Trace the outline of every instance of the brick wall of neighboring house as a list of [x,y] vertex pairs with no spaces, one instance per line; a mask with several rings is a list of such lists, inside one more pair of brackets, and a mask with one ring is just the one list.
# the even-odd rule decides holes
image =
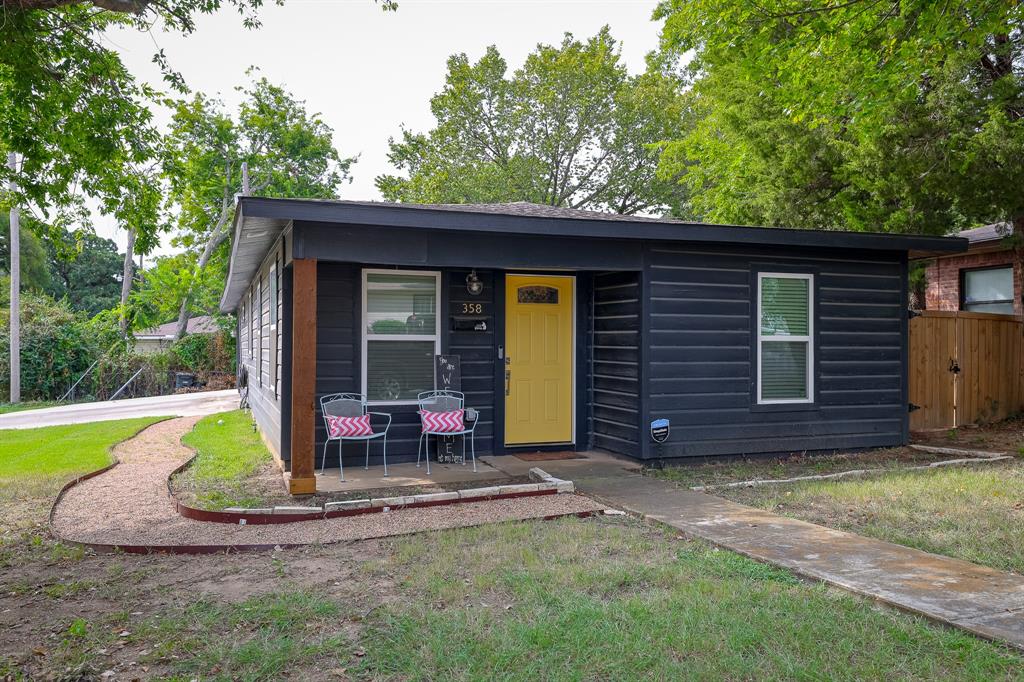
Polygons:
[[1016,315],[1024,314],[1022,307],[1022,293],[1024,293],[1024,275],[1020,262],[1015,262],[1015,256],[1012,249],[979,253],[973,253],[936,259],[928,263],[926,270],[926,295],[925,308],[929,310],[939,310],[954,311],[960,309],[960,270],[1013,264],[1014,268],[1014,306]]

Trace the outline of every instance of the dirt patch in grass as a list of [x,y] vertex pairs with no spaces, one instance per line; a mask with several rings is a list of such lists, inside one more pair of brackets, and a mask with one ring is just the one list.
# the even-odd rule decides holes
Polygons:
[[940,432],[913,433],[914,442],[940,446],[1004,452],[1011,455],[1024,456],[1024,414],[1007,420],[990,424],[965,426]]
[[675,482],[684,487],[711,486],[743,481],[757,480],[785,479],[803,476],[830,474],[861,469],[896,469],[927,465],[937,461],[948,460],[952,456],[926,452],[907,447],[898,447],[829,455],[797,454],[774,457],[756,457],[671,466],[659,470],[651,468],[644,473]]

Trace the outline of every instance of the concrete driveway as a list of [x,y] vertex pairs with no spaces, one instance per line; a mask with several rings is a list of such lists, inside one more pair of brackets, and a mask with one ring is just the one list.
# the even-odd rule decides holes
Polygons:
[[0,429],[22,429],[56,425],[81,423],[150,416],[191,416],[204,415],[237,409],[239,404],[239,393],[234,389],[89,403],[84,403],[17,412],[0,415]]

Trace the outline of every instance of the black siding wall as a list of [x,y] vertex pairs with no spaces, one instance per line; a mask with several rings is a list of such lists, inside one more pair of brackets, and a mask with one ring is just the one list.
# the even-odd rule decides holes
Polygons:
[[640,362],[641,284],[639,272],[597,273],[593,276],[592,306],[591,313],[593,354],[591,363],[591,416],[592,430],[591,439],[594,447],[636,457],[642,453],[639,435],[640,411]]
[[[460,356],[463,391],[466,395],[466,405],[480,411],[480,421],[476,433],[477,456],[493,452],[495,347],[494,326],[494,289],[493,272],[477,271],[484,284],[484,292],[477,297],[467,294],[465,279],[470,270],[442,272],[442,298],[440,302],[442,331],[442,350]],[[361,266],[356,264],[321,262],[318,267],[317,397],[336,392],[361,392]],[[383,405],[369,409],[392,414],[393,419],[388,436],[389,463],[415,459],[420,436],[420,424],[416,405]],[[491,309],[487,332],[456,332],[448,329],[451,305],[464,301],[484,304]],[[345,465],[362,464],[365,460],[365,443],[348,442],[345,446]],[[320,466],[326,434],[318,403],[316,421],[316,465]],[[370,464],[381,462],[382,442],[377,439],[370,444]],[[327,453],[327,467],[337,467],[337,444],[331,444]]]
[[[645,442],[645,457],[656,458],[825,450],[894,445],[904,442],[906,418],[902,357],[905,340],[905,268],[901,255],[884,253],[780,251],[654,244],[648,250],[649,337],[647,341],[647,418],[669,417],[672,425],[670,440],[662,445]],[[812,272],[815,276],[815,404],[795,406],[756,406],[756,354],[755,297],[757,271]]]

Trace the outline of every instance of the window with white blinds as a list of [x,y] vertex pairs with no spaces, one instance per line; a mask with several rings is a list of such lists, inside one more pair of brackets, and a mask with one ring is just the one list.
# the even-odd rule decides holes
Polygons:
[[441,277],[439,272],[383,270],[363,270],[362,344],[362,389],[369,402],[415,403],[418,393],[434,389],[434,356],[440,352],[440,331],[439,310]]
[[812,274],[758,273],[758,336],[757,399],[760,404],[795,403],[813,403],[813,278]]

